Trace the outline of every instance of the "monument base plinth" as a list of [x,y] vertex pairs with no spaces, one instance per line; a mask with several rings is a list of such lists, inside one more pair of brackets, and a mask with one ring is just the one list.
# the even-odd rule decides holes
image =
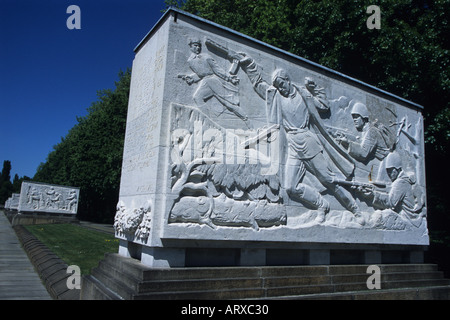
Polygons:
[[[205,299],[210,300],[233,299],[382,299],[414,299],[432,300],[450,298],[450,280],[445,279],[435,264],[378,264],[380,275],[380,289],[370,291],[367,282],[372,273],[368,272],[369,264],[356,265],[352,264],[338,265],[288,266],[221,267],[156,268],[147,266],[135,259],[125,257],[118,254],[107,254],[98,267],[94,268],[89,276],[83,277],[81,288],[81,299],[86,300],[98,299],[113,300],[146,300]],[[324,258],[325,252],[317,255]],[[186,248],[187,258],[190,250]],[[336,255],[331,252],[330,259]]]
[[76,214],[49,213],[43,213],[29,212],[25,213],[21,212],[14,212],[10,211],[5,213],[6,214],[12,226],[21,225],[35,225],[44,224],[67,223],[79,223],[79,221],[76,217]]
[[137,259],[147,266],[157,268],[198,267],[231,266],[270,266],[293,265],[330,265],[353,264],[388,264],[395,263],[410,264],[423,263],[426,246],[384,245],[328,244],[294,244],[266,243],[263,249],[259,243],[249,244],[245,247],[240,247],[238,241],[227,247],[221,247],[210,242],[204,243],[197,241],[193,242],[185,241],[183,247],[170,246],[166,247],[150,247],[126,241],[120,239],[119,252],[121,256]]

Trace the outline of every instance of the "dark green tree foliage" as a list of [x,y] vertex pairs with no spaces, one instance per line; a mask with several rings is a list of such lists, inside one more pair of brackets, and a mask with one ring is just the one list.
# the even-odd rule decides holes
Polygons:
[[18,174],[15,174],[12,184],[12,193],[20,193],[21,189],[21,186],[23,181],[27,181],[31,180],[31,178],[27,176],[24,176],[19,178]]
[[131,70],[121,72],[115,90],[103,90],[98,92],[98,100],[91,105],[86,116],[77,118],[78,122],[61,141],[48,156],[46,162],[40,164],[32,180],[56,184],[80,187],[80,201],[78,211],[79,219],[103,222],[112,222],[115,213],[115,209],[118,199],[123,151],[129,90],[131,75]]
[[2,170],[0,173],[0,205],[4,205],[5,201],[10,197],[11,197],[12,193],[20,193],[22,181],[31,180],[28,176],[24,176],[20,178],[16,173],[11,184],[11,178],[10,174],[11,174],[12,165],[10,160],[4,160]]
[[11,182],[10,171],[11,173],[11,161],[8,160],[4,160],[2,170],[0,174],[0,204],[4,204],[6,200],[10,197],[13,192],[13,186]]

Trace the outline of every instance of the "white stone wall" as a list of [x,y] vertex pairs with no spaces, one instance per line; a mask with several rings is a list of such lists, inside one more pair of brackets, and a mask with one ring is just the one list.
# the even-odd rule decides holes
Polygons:
[[150,247],[162,247],[169,240],[172,246],[181,247],[188,241],[213,241],[215,246],[226,247],[232,242],[375,244],[427,245],[429,240],[427,231],[424,162],[423,120],[420,106],[232,31],[173,9],[137,48],[133,68],[119,203],[115,220],[116,236],[121,239]]
[[20,197],[18,205],[19,212],[40,212],[45,213],[76,214],[78,209],[79,195],[79,188],[39,183],[34,182],[24,181],[22,183]]

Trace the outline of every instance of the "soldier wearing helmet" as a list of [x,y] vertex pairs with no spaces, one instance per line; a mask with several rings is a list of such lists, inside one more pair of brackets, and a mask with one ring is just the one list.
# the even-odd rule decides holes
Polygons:
[[369,112],[367,108],[363,103],[358,102],[356,103],[355,103],[352,109],[351,113],[355,127],[358,131],[362,131],[365,125],[365,124],[369,122]]
[[389,149],[386,141],[383,137],[382,132],[369,121],[369,112],[367,108],[363,103],[357,102],[352,108],[351,113],[356,130],[362,134],[362,138],[358,141],[350,141],[345,134],[341,134],[336,138],[338,142],[348,149],[348,153],[355,159],[361,162],[366,163],[375,158],[382,160],[386,157],[389,152]]
[[387,156],[386,160],[386,164],[385,165],[387,173],[392,182],[394,182],[398,177],[402,171],[402,162],[400,156],[396,153],[391,153]]
[[[288,72],[284,69],[278,69],[273,72],[270,83],[263,79],[260,69],[254,59],[244,53],[240,53],[235,56],[240,62],[240,66],[249,78],[257,94],[266,101],[266,112],[268,124],[279,124],[286,140],[284,173],[283,186],[290,198],[299,202],[306,203],[317,210],[316,222],[321,223],[325,221],[325,216],[330,210],[330,204],[319,191],[326,189],[348,210],[352,212],[357,218],[357,222],[363,225],[364,221],[360,214],[358,205],[351,193],[343,187],[334,183],[335,179],[346,174],[334,165],[331,159],[334,155],[336,161],[350,161],[334,152],[330,152],[326,145],[321,142],[317,134],[321,125],[315,118],[315,112],[328,112],[330,107],[323,103],[325,95],[311,79],[306,79],[306,86],[301,86],[291,81]],[[306,175],[314,178],[313,183]],[[355,170],[352,162],[351,171]]]
[[372,198],[372,203],[375,208],[383,210],[380,214],[384,216],[395,213],[398,214],[406,220],[414,224],[420,223],[421,213],[424,205],[423,196],[419,188],[416,184],[415,178],[413,174],[409,174],[403,170],[402,160],[399,154],[395,152],[389,154],[386,158],[386,170],[388,175],[392,182],[392,184],[389,192],[387,193],[376,190],[364,190],[364,194],[368,197]]

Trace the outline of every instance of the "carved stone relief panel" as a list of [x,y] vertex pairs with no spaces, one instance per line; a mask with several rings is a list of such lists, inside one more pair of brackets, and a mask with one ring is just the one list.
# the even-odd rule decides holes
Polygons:
[[20,194],[14,193],[6,200],[6,201],[4,205],[5,209],[13,210],[17,210],[18,208],[20,196]]
[[19,204],[18,210],[21,212],[41,212],[52,213],[75,214],[77,213],[79,197],[79,188],[46,184],[24,181],[22,183]]
[[[242,48],[213,40],[207,34],[202,40],[187,38],[188,47],[192,52],[185,65],[192,73],[178,74],[178,78],[190,86],[196,86],[192,95],[182,101],[190,105],[172,105],[171,133],[172,191],[178,195],[169,217],[169,223],[187,222],[205,224],[215,229],[217,219],[222,226],[246,226],[257,230],[258,223],[233,214],[237,210],[244,216],[246,208],[271,206],[270,212],[277,212],[276,208],[289,206],[309,209],[293,219],[286,219],[285,209],[280,210],[279,218],[271,224],[263,223],[267,227],[295,223],[295,227],[323,225],[345,228],[395,230],[414,229],[426,223],[425,189],[417,180],[423,178],[422,137],[423,127],[420,116],[416,111],[400,116],[395,105],[369,95],[347,90],[347,95],[329,96],[333,91],[333,82],[316,80],[300,68],[263,65]],[[205,103],[210,99],[217,109],[227,110],[234,114],[234,123],[239,125],[240,129],[233,129],[220,122],[220,115],[207,108]],[[243,105],[240,101],[243,96],[259,101],[258,110],[265,118],[265,124],[248,117],[255,105]],[[276,202],[252,196],[251,191],[265,189],[276,196]],[[262,158],[273,167],[272,174],[262,175],[260,171]],[[216,60],[227,60],[230,68],[220,67]],[[261,71],[273,67],[270,78]],[[228,160],[241,155],[239,164]],[[250,216],[257,215],[255,210],[247,209]],[[252,87],[243,85],[245,77]],[[232,104],[225,97],[234,97]],[[224,87],[231,81],[232,87]]]
[[126,208],[122,200],[118,204],[113,227],[118,235],[123,236],[130,236],[144,242],[148,239],[150,232],[151,228],[152,214],[152,208],[151,201],[149,200],[137,209],[131,210]]
[[[164,94],[160,105],[150,105],[147,110],[157,107],[157,112],[149,112],[161,123],[160,130],[139,129],[140,134],[127,136],[124,147],[135,145],[134,150],[139,153],[139,146],[152,143],[155,154],[142,176],[152,176],[151,191],[135,192],[141,200],[132,202],[132,191],[120,198],[116,219],[116,233],[128,239],[130,234],[138,234],[139,226],[146,221],[149,227],[143,234],[154,233],[156,239],[241,241],[428,244],[424,162],[423,119],[418,106],[395,96],[370,88],[364,84],[233,32],[180,16],[175,22],[169,18],[161,28],[167,36],[166,42],[154,44],[152,36],[147,44],[167,50],[163,81]],[[126,151],[122,180],[136,173],[130,151]],[[142,129],[150,124],[147,118],[129,119],[127,132],[132,133],[134,123],[142,122]],[[134,60],[138,71],[132,75],[139,76],[146,62]],[[151,211],[143,202],[154,198]],[[161,242],[150,242],[148,246],[162,246]],[[139,82],[155,81],[149,76]]]

